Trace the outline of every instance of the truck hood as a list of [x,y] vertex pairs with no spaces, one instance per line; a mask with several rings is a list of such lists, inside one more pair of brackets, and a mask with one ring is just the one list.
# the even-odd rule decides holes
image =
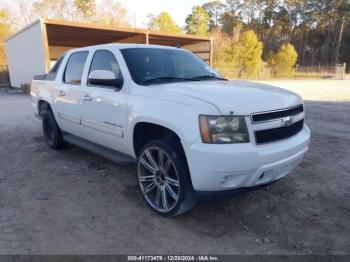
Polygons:
[[290,107],[300,104],[303,102],[300,96],[292,92],[277,87],[245,81],[212,81],[184,82],[173,84],[166,84],[161,87],[171,93],[172,92],[194,98],[202,100],[215,105],[222,114],[228,114],[233,111],[234,115],[249,115],[252,113],[280,109]]

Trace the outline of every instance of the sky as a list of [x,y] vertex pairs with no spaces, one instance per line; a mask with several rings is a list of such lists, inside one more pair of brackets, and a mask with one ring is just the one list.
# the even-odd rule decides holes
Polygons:
[[[185,25],[185,20],[188,14],[191,13],[192,7],[198,5],[202,5],[210,0],[118,0],[122,5],[130,10],[132,21],[135,13],[136,21],[136,27],[147,27],[147,15],[151,13],[154,14],[158,14],[163,11],[169,12],[173,18],[176,24],[182,27]],[[100,2],[104,0],[99,0]]]
[[[191,13],[192,7],[203,4],[211,0],[113,0],[120,3],[130,11],[130,19],[133,25],[135,16],[136,27],[141,28],[146,28],[148,19],[147,20],[147,15],[151,13],[156,15],[166,10],[173,18],[176,24],[181,27],[185,27],[185,20],[187,15]],[[16,1],[12,0],[0,0],[0,7],[14,7]],[[103,3],[103,0],[96,0],[96,3],[99,4]],[[21,0],[31,2],[35,0]]]

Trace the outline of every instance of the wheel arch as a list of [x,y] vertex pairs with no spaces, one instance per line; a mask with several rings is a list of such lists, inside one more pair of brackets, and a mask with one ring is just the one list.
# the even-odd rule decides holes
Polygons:
[[145,120],[140,120],[142,121],[135,122],[132,129],[131,136],[132,147],[134,155],[137,157],[139,152],[146,143],[152,140],[157,139],[165,138],[174,139],[178,141],[184,151],[181,141],[182,141],[182,133],[178,129],[168,125],[164,125],[164,123],[158,123],[153,121]]
[[37,104],[38,106],[37,105],[38,112],[37,112],[39,116],[43,116],[42,115],[44,111],[44,110],[48,110],[52,112],[53,112],[50,104],[47,100],[43,99],[39,99]]

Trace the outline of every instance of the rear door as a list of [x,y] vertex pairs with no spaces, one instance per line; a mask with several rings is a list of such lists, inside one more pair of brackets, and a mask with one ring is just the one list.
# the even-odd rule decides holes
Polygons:
[[[125,129],[127,118],[127,104],[128,94],[125,81],[122,88],[118,89],[108,86],[89,85],[87,79],[85,79],[83,88],[81,101],[82,101],[81,119],[82,131],[81,136],[91,141],[121,152],[126,152]],[[113,72],[116,78],[123,78],[121,70],[115,54],[109,50],[104,50],[100,49],[95,51],[92,57],[87,76],[92,72],[96,70],[105,70]]]
[[80,104],[82,92],[82,88],[81,84],[83,76],[84,69],[86,66],[86,62],[89,52],[87,51],[79,51],[77,52],[71,53],[65,66],[62,77],[61,81],[59,81],[56,97],[56,118],[59,125],[61,129],[67,132],[75,135],[79,135],[81,128],[80,122],[81,120],[81,112]]

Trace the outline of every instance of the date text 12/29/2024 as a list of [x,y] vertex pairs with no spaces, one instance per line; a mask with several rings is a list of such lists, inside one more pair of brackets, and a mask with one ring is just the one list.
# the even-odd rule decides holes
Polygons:
[[152,255],[144,256],[128,256],[127,259],[129,261],[220,261],[220,259],[216,256],[205,255],[191,256],[177,256],[169,255],[165,256],[159,255],[152,256]]

